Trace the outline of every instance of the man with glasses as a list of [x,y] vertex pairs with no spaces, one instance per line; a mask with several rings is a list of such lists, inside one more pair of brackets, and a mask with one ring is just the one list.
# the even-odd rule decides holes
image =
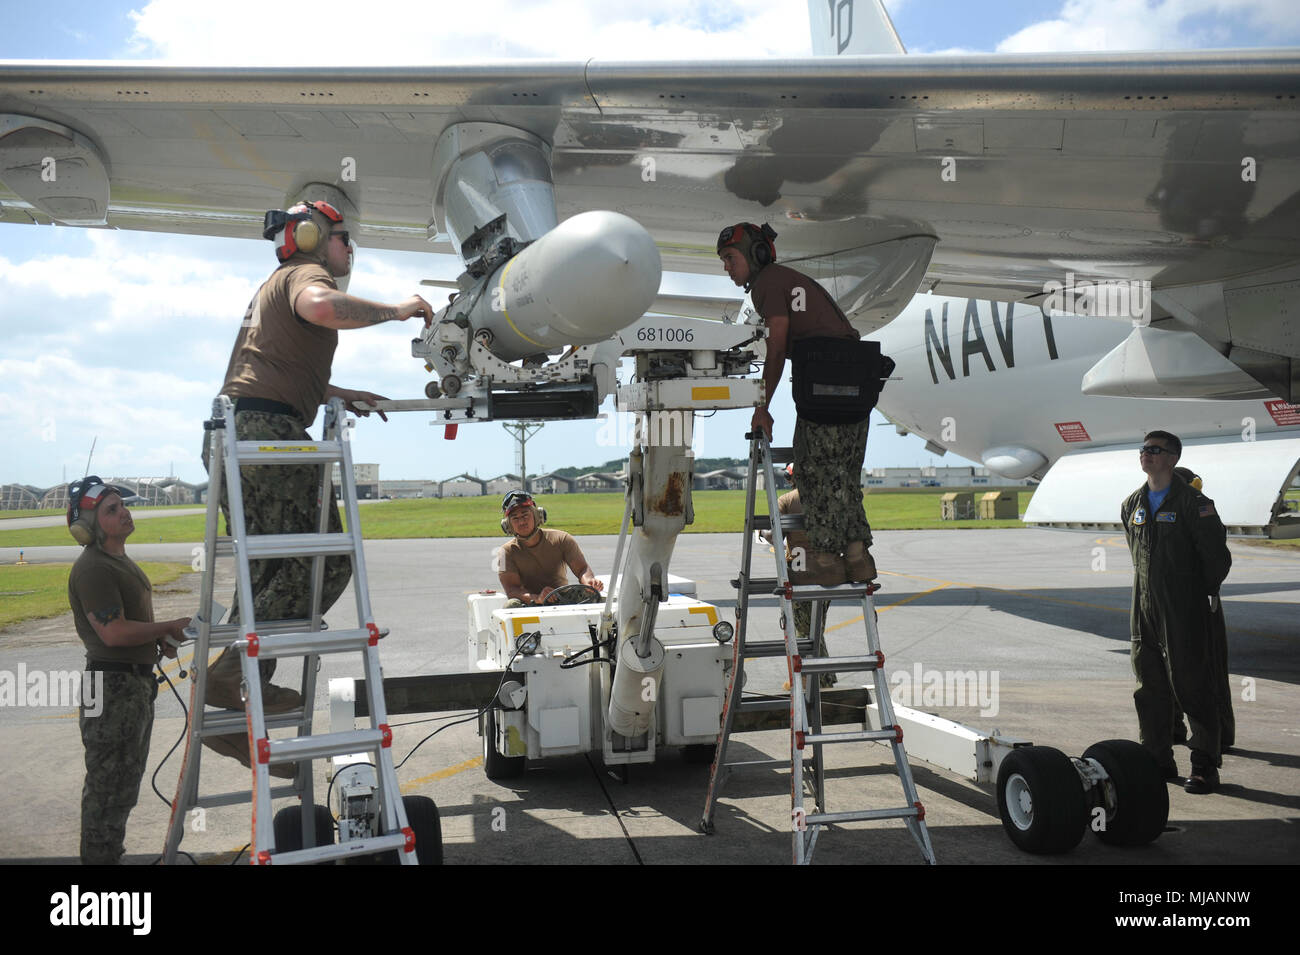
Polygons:
[[544,603],[550,594],[568,583],[566,567],[578,577],[579,582],[595,591],[603,590],[603,583],[596,578],[575,539],[564,531],[542,528],[546,518],[545,510],[538,507],[531,495],[522,490],[512,490],[502,501],[502,530],[514,538],[501,549],[498,567],[500,584],[508,599],[506,609]]
[[[327,202],[313,201],[266,213],[263,237],[274,241],[280,264],[252,298],[237,336],[220,393],[234,400],[237,439],[311,441],[307,431],[322,403],[334,397],[342,398],[348,410],[364,416],[370,413],[357,405],[385,399],[374,393],[338,388],[329,381],[339,330],[364,328],[421,314],[429,325],[434,312],[418,294],[392,306],[371,302],[344,293],[339,287],[351,271],[354,250],[341,213]],[[248,535],[317,532],[319,516],[320,465],[242,468],[241,484]],[[255,613],[259,620],[298,619],[309,616],[311,558],[256,560],[250,563]],[[207,702],[224,708],[243,709],[239,655],[227,649],[209,672]],[[269,684],[275,660],[261,662],[263,708],[269,713],[288,712],[302,703],[299,692]],[[347,556],[326,558],[321,612],[328,610],[346,587],[352,571]],[[217,750],[247,763],[244,735],[203,740]],[[329,507],[329,532],[343,531],[336,504]],[[229,523],[229,508],[223,495],[222,508]],[[237,601],[230,621],[239,620]],[[204,464],[210,470],[205,439]]]
[[1212,792],[1218,787],[1221,762],[1220,690],[1227,685],[1210,638],[1215,615],[1220,613],[1219,590],[1232,565],[1224,528],[1212,502],[1174,472],[1181,454],[1181,439],[1163,430],[1147,433],[1138,457],[1148,480],[1122,504],[1121,515],[1135,570],[1131,616],[1131,658],[1137,685],[1134,695],[1142,743],[1155,757],[1169,780],[1178,776],[1173,754],[1174,722],[1179,709],[1186,713],[1190,727],[1191,770],[1183,788],[1194,795]]

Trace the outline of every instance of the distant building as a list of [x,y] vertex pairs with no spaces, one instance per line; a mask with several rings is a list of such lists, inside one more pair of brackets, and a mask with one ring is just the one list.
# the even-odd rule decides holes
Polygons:
[[574,478],[575,490],[585,492],[615,492],[624,490],[625,475],[596,472],[591,472]]
[[991,472],[987,468],[966,466],[942,467],[929,466],[925,467],[864,469],[861,482],[865,488],[889,488],[930,487],[934,488],[1031,487],[1038,483],[1032,479],[1011,480]]
[[748,474],[732,468],[723,468],[703,474],[695,474],[693,484],[693,490],[710,490],[719,489],[730,490],[743,488]]
[[436,498],[441,496],[441,486],[440,482],[425,479],[416,479],[412,480],[392,480],[379,482],[380,498],[403,499]]
[[0,510],[36,509],[41,506],[41,499],[44,493],[41,489],[24,485],[12,484],[0,485]]
[[487,493],[487,482],[475,476],[467,474],[462,474],[441,481],[439,485],[439,496],[446,498],[451,497],[482,496]]
[[503,496],[510,491],[522,488],[520,476],[512,473],[506,473],[485,481],[485,493],[494,496]]
[[[381,495],[379,473],[379,464],[375,463],[353,463],[354,480],[356,485],[358,499],[378,499]],[[341,477],[340,464],[336,461],[332,467],[332,481],[337,486],[341,486]]]
[[529,479],[530,491],[535,494],[561,494],[572,493],[575,488],[575,479],[558,474],[552,473]]

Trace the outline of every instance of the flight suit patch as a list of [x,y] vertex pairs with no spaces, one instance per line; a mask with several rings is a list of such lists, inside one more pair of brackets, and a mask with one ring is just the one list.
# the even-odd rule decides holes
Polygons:
[[1145,507],[1138,507],[1133,515],[1131,523],[1134,525],[1143,525],[1146,521]]
[[1160,522],[1176,522],[1176,512],[1161,512],[1156,515],[1156,520]]

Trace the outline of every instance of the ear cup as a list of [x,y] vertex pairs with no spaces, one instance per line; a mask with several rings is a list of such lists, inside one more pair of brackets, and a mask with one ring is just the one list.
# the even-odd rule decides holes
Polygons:
[[751,226],[746,226],[752,240],[751,253],[756,265],[761,268],[775,260],[774,247],[770,239],[761,230]]
[[538,526],[545,526],[547,519],[547,513],[545,509],[539,505],[535,505],[534,509],[538,517]]
[[508,535],[512,534],[507,518],[501,518],[500,525],[502,530],[504,534]]
[[78,522],[70,525],[69,530],[75,541],[82,546],[87,546],[93,542],[93,533],[82,523]]
[[299,251],[306,253],[314,252],[319,246],[322,238],[320,230],[316,223],[310,219],[293,224],[293,239]]

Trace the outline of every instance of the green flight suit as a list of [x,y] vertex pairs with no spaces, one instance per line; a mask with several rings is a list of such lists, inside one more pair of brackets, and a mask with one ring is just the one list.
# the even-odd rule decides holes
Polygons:
[[1217,594],[1232,565],[1224,527],[1211,501],[1174,474],[1168,494],[1156,512],[1152,514],[1145,484],[1125,500],[1120,512],[1135,569],[1131,614],[1131,658],[1137,685],[1134,695],[1142,742],[1163,766],[1173,765],[1173,721],[1178,708],[1188,715],[1193,766],[1221,766],[1221,697],[1226,687],[1226,673],[1211,636],[1216,614],[1210,611],[1210,597]]

